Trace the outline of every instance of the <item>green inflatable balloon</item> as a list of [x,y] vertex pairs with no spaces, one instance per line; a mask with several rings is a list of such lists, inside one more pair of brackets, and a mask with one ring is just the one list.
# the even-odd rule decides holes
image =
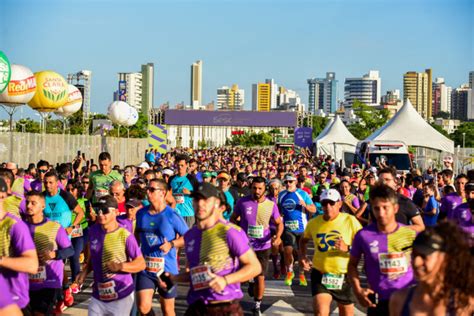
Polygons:
[[1,51],[0,52],[0,93],[1,93],[7,88],[10,81],[11,75],[11,68],[10,63],[6,55]]

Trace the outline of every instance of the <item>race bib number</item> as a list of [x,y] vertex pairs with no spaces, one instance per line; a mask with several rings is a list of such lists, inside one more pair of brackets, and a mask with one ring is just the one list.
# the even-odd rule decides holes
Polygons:
[[115,290],[115,283],[114,281],[110,281],[108,282],[102,283],[98,283],[98,287],[99,297],[101,301],[108,301],[113,300],[118,298],[118,295]]
[[96,198],[100,198],[109,194],[109,191],[107,190],[101,189],[97,189],[95,192],[95,194]]
[[206,265],[202,265],[193,268],[190,270],[192,283],[194,290],[200,290],[204,289],[209,288],[209,283],[211,280],[210,271],[211,273],[210,267]]
[[248,236],[252,238],[263,238],[264,234],[264,228],[262,225],[252,226],[254,225],[249,225],[248,230]]
[[155,273],[158,278],[164,271],[165,263],[165,258],[157,257],[150,257],[146,256],[145,258],[146,264],[146,271],[153,273]]
[[344,279],[344,274],[334,274],[326,273],[324,274],[323,274],[321,283],[329,290],[341,290],[343,285]]
[[175,194],[174,196],[177,204],[181,204],[184,203],[184,195],[182,194]]
[[408,264],[407,259],[405,253],[401,252],[394,252],[392,253],[381,253],[377,256],[379,256],[379,266],[381,274],[399,274],[406,273],[408,269]]
[[46,279],[46,271],[45,266],[39,266],[38,269],[37,273],[33,274],[29,274],[29,281],[32,283],[43,283]]
[[294,231],[299,229],[299,222],[297,220],[294,220],[290,221],[286,221],[285,223],[285,227],[289,229],[290,231]]
[[71,237],[73,238],[82,237],[83,235],[83,230],[81,226],[79,224],[79,226],[74,228],[71,232]]

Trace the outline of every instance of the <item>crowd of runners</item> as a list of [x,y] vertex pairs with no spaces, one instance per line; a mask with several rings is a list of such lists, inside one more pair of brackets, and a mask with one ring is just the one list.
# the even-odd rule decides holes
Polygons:
[[353,315],[356,301],[367,309],[367,315],[471,315],[474,311],[474,259],[474,169],[463,173],[453,172],[452,161],[446,160],[442,169],[412,170],[408,173],[399,172],[390,166],[346,166],[328,156],[316,157],[304,149],[300,152],[265,149],[220,148],[207,150],[177,149],[162,155],[152,151],[146,152],[144,161],[137,165],[115,166],[108,152],[100,153],[97,165],[80,153],[73,161],[54,166],[43,160],[20,169],[14,162],[4,163],[0,169],[0,315],[45,315],[60,314],[74,303],[74,296],[82,291],[87,277],[92,275],[92,296],[88,305],[88,315],[155,315],[151,302],[158,295],[163,315],[174,315],[178,284],[188,288],[186,315],[244,315],[240,301],[244,298],[241,285],[248,282],[248,293],[254,300],[252,312],[260,316],[267,276],[280,281],[287,286],[307,287],[312,296],[314,315],[329,315],[331,302],[335,301],[341,315]]

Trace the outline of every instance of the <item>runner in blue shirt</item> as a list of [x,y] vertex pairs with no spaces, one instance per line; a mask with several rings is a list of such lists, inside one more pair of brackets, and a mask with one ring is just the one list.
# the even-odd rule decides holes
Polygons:
[[[151,179],[148,188],[148,198],[151,204],[141,209],[137,214],[135,233],[141,247],[142,252],[146,262],[146,270],[140,272],[137,276],[136,286],[137,296],[137,305],[139,310],[142,315],[147,315],[151,312],[153,295],[157,288],[160,296],[160,301],[164,315],[174,315],[175,299],[177,295],[177,287],[165,290],[159,287],[159,279],[163,272],[167,272],[174,275],[179,274],[179,269],[176,256],[177,252],[176,248],[184,246],[184,240],[182,236],[188,229],[187,225],[181,216],[166,204],[166,196],[168,189],[166,182],[160,179]],[[179,238],[176,237],[178,233]]]
[[[307,212],[312,213],[316,213],[316,208],[308,194],[302,190],[297,188],[297,179],[293,174],[289,173],[285,175],[283,180],[287,188],[287,189],[279,193],[278,204],[280,211],[283,215],[284,225],[284,231],[282,237],[284,251],[285,265],[287,269],[287,274],[285,280],[285,285],[291,285],[294,277],[293,266],[294,259],[293,256],[293,249],[298,249],[299,240],[305,230],[308,220]],[[300,285],[306,286],[307,282],[304,275],[304,270],[300,268]]]

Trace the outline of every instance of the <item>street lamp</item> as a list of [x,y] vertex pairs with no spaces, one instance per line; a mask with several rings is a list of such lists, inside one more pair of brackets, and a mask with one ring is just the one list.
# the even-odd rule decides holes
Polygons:
[[462,134],[463,138],[463,170],[464,168],[465,152],[465,134],[467,133],[463,132]]

